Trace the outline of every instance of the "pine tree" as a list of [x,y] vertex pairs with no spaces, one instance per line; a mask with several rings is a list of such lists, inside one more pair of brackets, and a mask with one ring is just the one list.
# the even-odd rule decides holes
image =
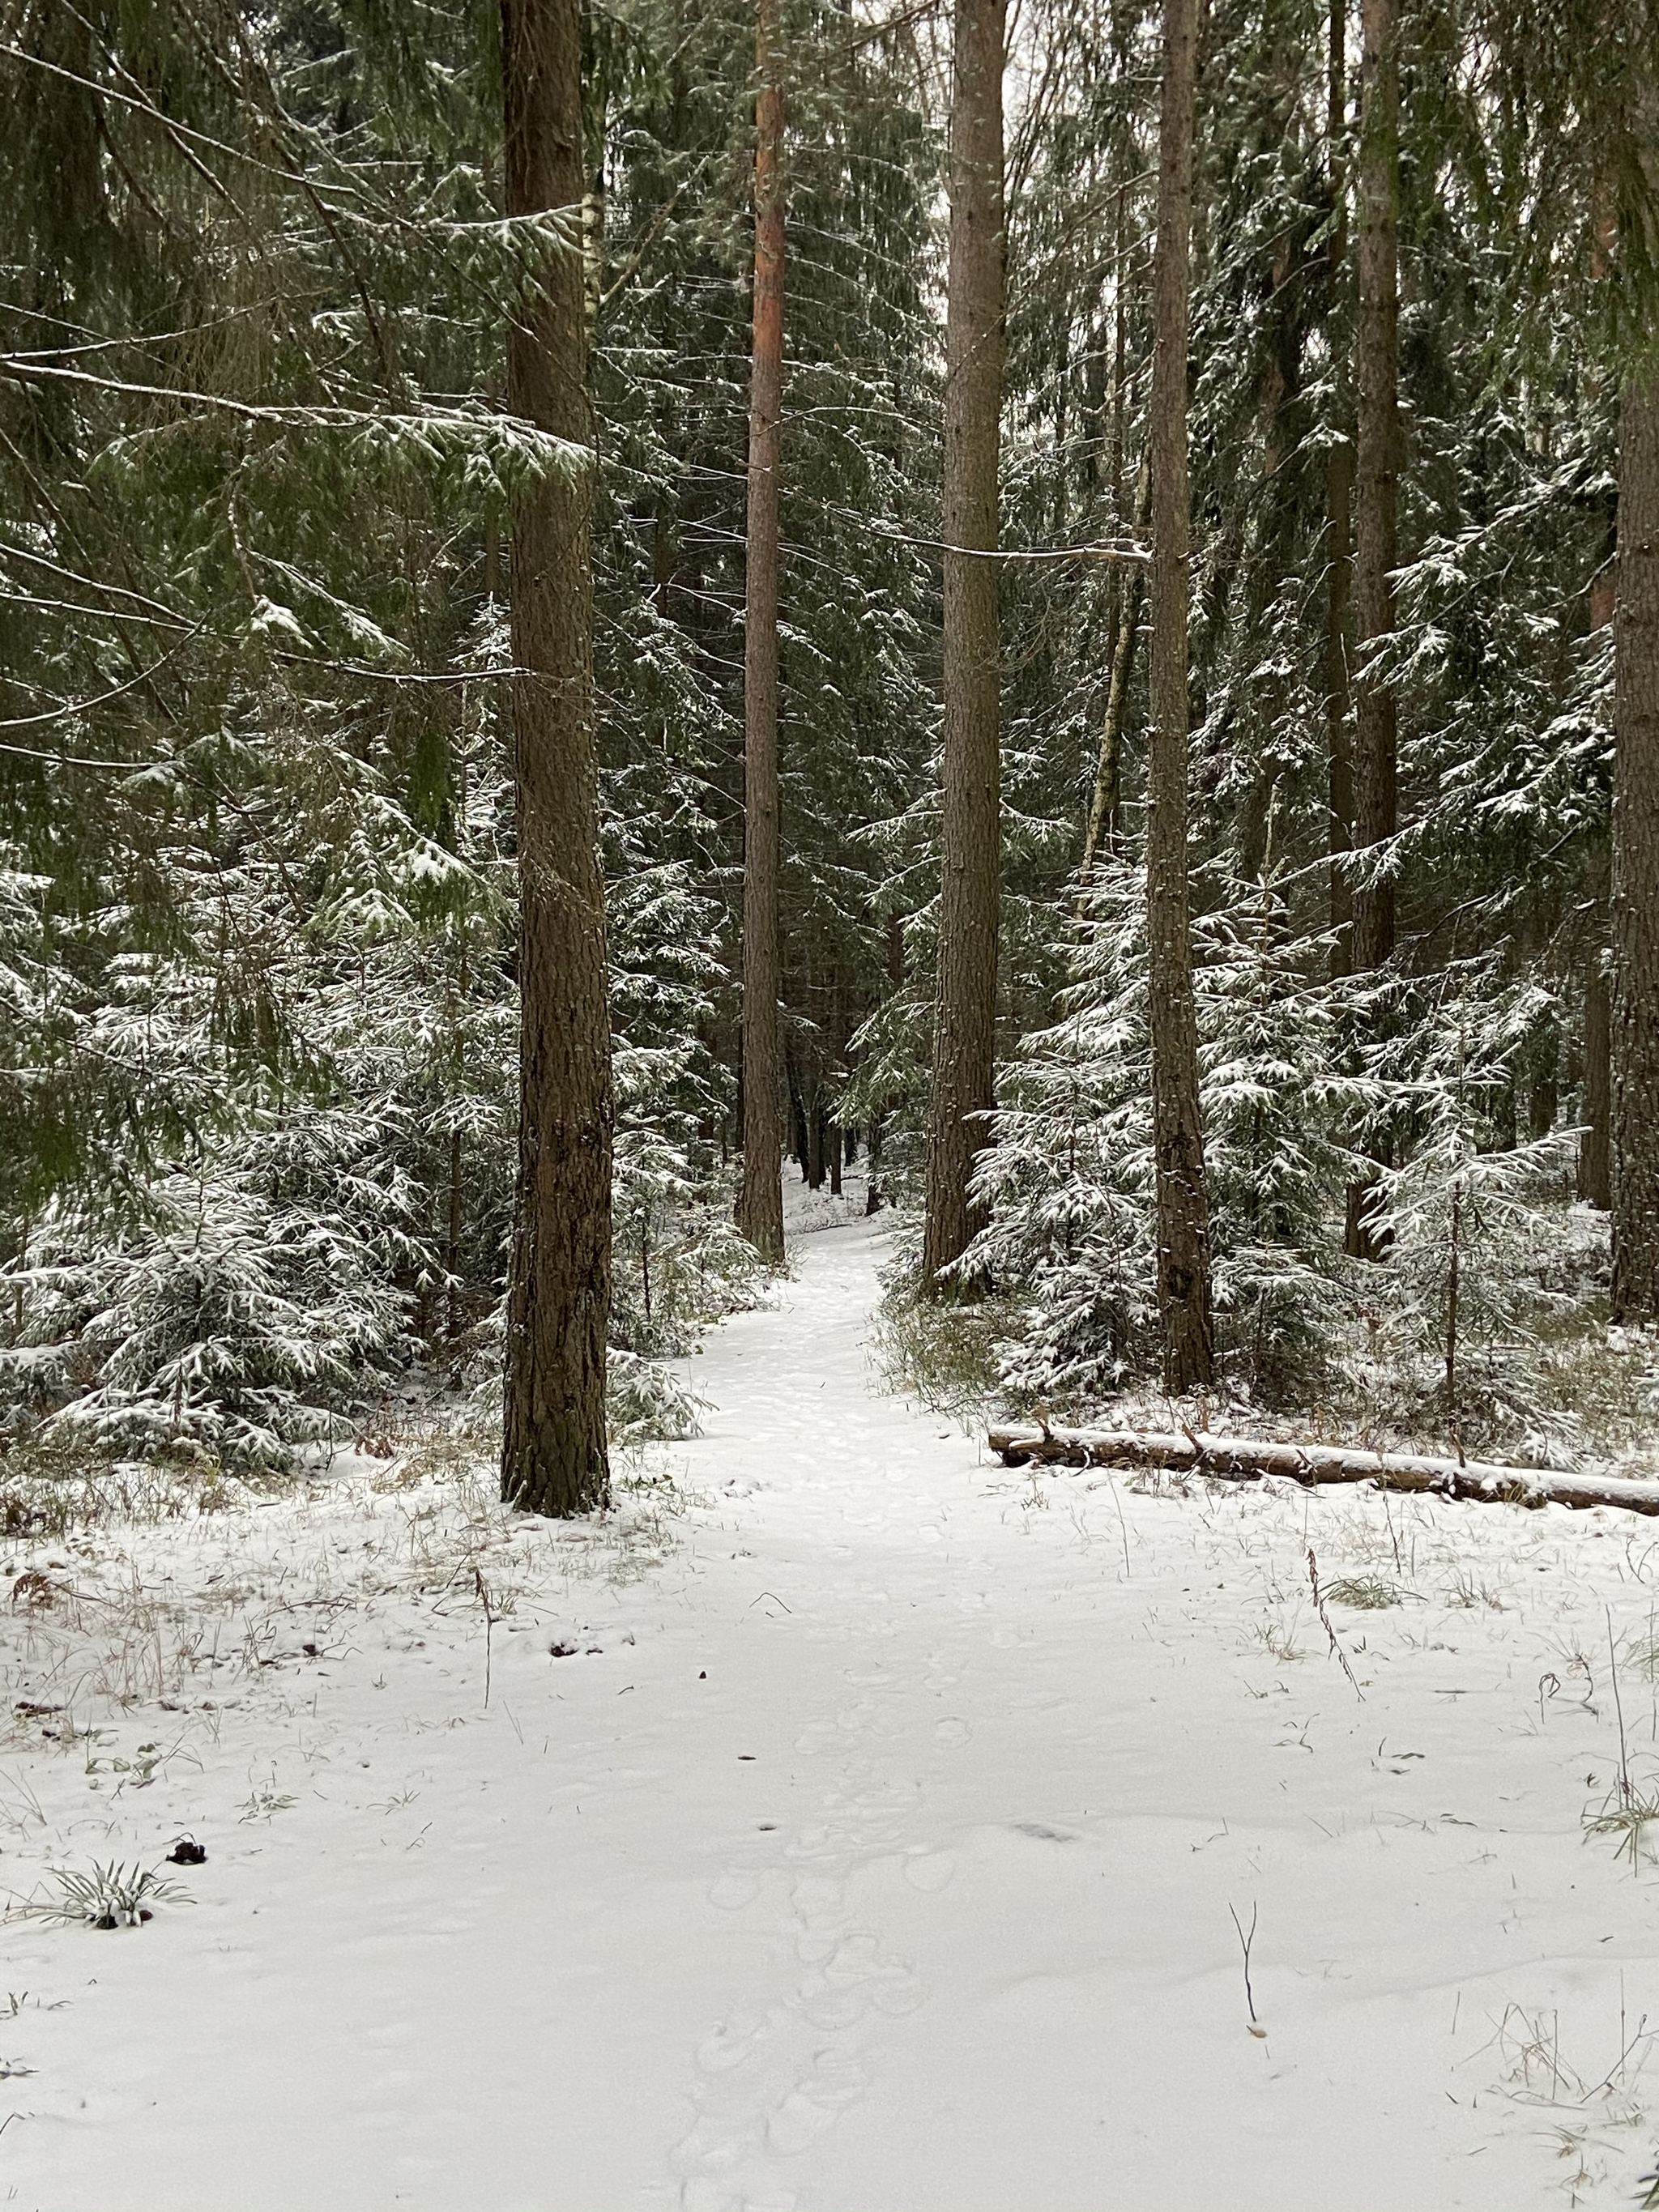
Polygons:
[[998,487],[1005,276],[1002,85],[1006,32],[1004,0],[956,0],[951,66],[951,225],[946,337],[944,525],[945,550],[943,821],[935,1033],[922,1273],[930,1285],[962,1255],[973,1231],[969,1182],[993,1103],[998,960],[1000,822],[1000,656],[998,607]]
[[775,0],[760,0],[757,68],[753,350],[749,462],[744,640],[745,749],[743,1022],[744,1159],[738,1223],[763,1259],[781,1264],[783,1255],[779,1111],[783,1083],[778,1014],[778,534],[785,228],[782,177],[783,115]]
[[508,407],[562,448],[514,503],[511,593],[520,899],[520,1158],[508,1316],[501,1493],[508,1502],[542,1514],[570,1515],[605,1503],[610,1494],[604,1401],[610,1300],[612,1127],[603,887],[599,862],[593,725],[590,527],[592,440],[582,258],[567,226],[583,194],[580,9],[574,0],[502,0],[506,210],[532,240],[524,289],[507,336]]
[[1360,223],[1356,342],[1358,403],[1356,471],[1357,514],[1354,584],[1358,641],[1364,660],[1357,689],[1355,767],[1357,842],[1370,859],[1353,894],[1353,957],[1362,974],[1382,968],[1392,955],[1395,941],[1395,900],[1391,860],[1384,850],[1396,827],[1396,708],[1393,690],[1376,664],[1379,645],[1394,629],[1392,574],[1397,561],[1397,491],[1400,462],[1397,232],[1399,186],[1399,19],[1395,0],[1364,0],[1361,15],[1362,41],[1358,176]]
[[1659,1320],[1659,368],[1651,356],[1638,359],[1625,383],[1620,405],[1616,705],[1616,768],[1613,821],[1613,1308],[1616,1318]]
[[754,105],[754,349],[750,402],[750,477],[744,554],[749,599],[744,619],[744,1187],[738,1194],[738,1225],[763,1260],[783,1261],[783,1199],[778,1182],[784,1155],[778,1114],[784,1073],[779,1034],[779,430],[783,398],[783,90],[779,83],[779,32],[775,0],[761,0],[756,64],[761,83]]
[[1192,149],[1197,58],[1197,12],[1194,0],[1165,0],[1157,250],[1154,266],[1155,349],[1150,430],[1152,546],[1151,705],[1147,863],[1159,1304],[1163,1321],[1164,1385],[1174,1394],[1209,1383],[1213,1367],[1209,1248],[1187,872],[1188,506],[1187,455],[1187,394],[1189,243],[1192,223]]

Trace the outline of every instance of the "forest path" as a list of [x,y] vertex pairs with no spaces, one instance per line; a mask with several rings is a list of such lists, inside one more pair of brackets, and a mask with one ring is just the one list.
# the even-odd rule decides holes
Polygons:
[[[1627,1518],[1291,1494],[1137,1495],[1101,1474],[1012,1475],[955,1428],[879,1391],[864,1352],[883,1242],[879,1218],[803,1237],[774,1304],[723,1324],[692,1368],[712,1407],[706,1437],[649,1455],[682,1493],[665,1551],[636,1510],[622,1539],[517,1524],[485,1563],[516,1608],[488,1638],[465,1570],[431,1565],[440,1508],[426,1492],[342,1483],[298,1507],[146,1535],[143,1574],[206,1587],[268,1544],[268,1662],[219,1683],[146,1797],[128,1793],[106,1755],[176,1724],[142,1705],[97,1741],[102,1775],[43,1746],[6,1764],[0,1804],[37,1803],[7,1846],[11,1872],[157,1848],[174,1819],[211,1842],[193,1906],[122,1936],[11,1924],[3,1983],[30,1993],[0,2039],[34,2074],[7,2081],[19,2118],[0,2138],[0,2201],[43,2212],[1319,2212],[1490,2208],[1628,2201],[1654,2140],[1627,2039],[1659,2014],[1654,1890],[1578,1830],[1617,1753],[1601,1660],[1607,1631],[1651,1635],[1652,1595]],[[1364,1698],[1331,1659],[1308,1603],[1307,1542],[1326,1577],[1368,1575],[1411,1593],[1385,1611],[1333,1608]],[[1626,1707],[1644,1772],[1659,1739],[1659,1704],[1627,1647]],[[12,1681],[41,1680],[46,1630],[11,1626]],[[1251,1979],[1265,2037],[1250,2033],[1234,1912],[1257,1923]],[[389,1562],[428,1561],[407,1585]]]

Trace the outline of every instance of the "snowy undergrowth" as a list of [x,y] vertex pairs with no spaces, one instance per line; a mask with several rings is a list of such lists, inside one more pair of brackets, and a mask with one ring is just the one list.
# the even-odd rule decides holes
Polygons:
[[1044,1336],[1053,1316],[1011,1290],[932,1303],[919,1298],[915,1255],[908,1248],[887,1271],[876,1337],[880,1367],[890,1385],[969,1425],[1045,1409],[1053,1418],[1087,1425],[1164,1429],[1209,1425],[1224,1432],[1506,1458],[1521,1464],[1628,1472],[1648,1469],[1659,1452],[1659,1339],[1652,1331],[1610,1326],[1607,1319],[1605,1219],[1581,1206],[1556,1205],[1542,1233],[1529,1213],[1534,1240],[1525,1265],[1503,1254],[1510,1309],[1525,1307],[1528,1322],[1482,1336],[1471,1326],[1457,1340],[1456,1398],[1447,1406],[1443,1293],[1429,1268],[1406,1261],[1332,1263],[1324,1285],[1322,1356],[1313,1376],[1263,1375],[1239,1337],[1249,1334],[1248,1316],[1218,1315],[1219,1378],[1212,1393],[1173,1402],[1157,1387],[1155,1345],[1143,1342],[1135,1358],[1114,1358],[1103,1342],[1085,1360],[1076,1342],[1062,1361]]

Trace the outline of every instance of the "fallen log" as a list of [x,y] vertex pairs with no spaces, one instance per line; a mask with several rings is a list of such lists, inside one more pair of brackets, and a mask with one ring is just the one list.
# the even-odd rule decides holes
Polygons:
[[1659,1516],[1659,1481],[1577,1475],[1569,1472],[1309,1443],[1220,1436],[1207,1432],[1167,1434],[1134,1431],[1067,1430],[1042,1426],[992,1426],[988,1444],[1010,1468],[1035,1463],[1168,1471],[1238,1482],[1279,1476],[1311,1487],[1323,1484],[1371,1482],[1389,1490],[1423,1492],[1489,1504],[1508,1503],[1534,1508],[1553,1503],[1580,1510],[1603,1505]]

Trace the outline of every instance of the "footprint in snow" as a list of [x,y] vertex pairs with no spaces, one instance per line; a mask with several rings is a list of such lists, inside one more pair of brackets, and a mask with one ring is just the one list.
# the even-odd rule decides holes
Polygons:
[[765,2024],[761,2015],[739,2014],[719,2025],[698,2046],[696,2053],[698,2067],[707,2074],[723,2074],[743,2063],[753,2052]]
[[948,1886],[954,1875],[954,1857],[948,1852],[924,1852],[908,1856],[903,1866],[904,1879],[912,1887],[924,1893],[937,1893]]

